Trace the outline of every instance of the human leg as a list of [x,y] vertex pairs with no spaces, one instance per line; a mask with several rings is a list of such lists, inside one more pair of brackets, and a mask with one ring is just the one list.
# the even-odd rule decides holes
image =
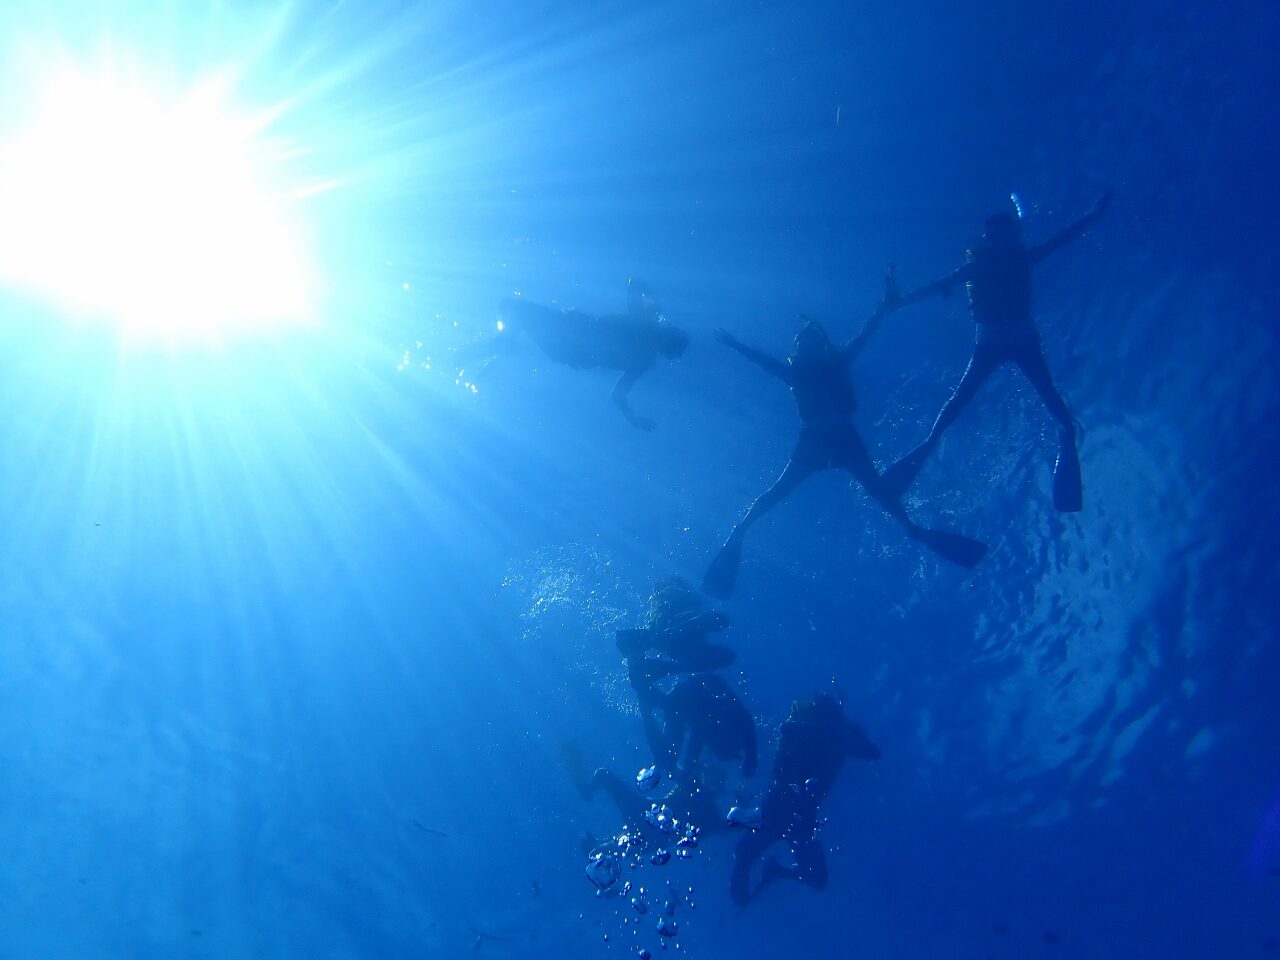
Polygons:
[[1053,496],[1055,508],[1062,512],[1079,512],[1083,507],[1082,479],[1076,444],[1075,422],[1065,401],[1053,382],[1046,362],[1037,344],[1021,352],[1017,359],[1018,364],[1041,398],[1059,426],[1059,451],[1054,465],[1053,480]]
[[945,432],[974,397],[981,386],[1004,358],[995,348],[982,344],[977,344],[959,383],[938,414],[926,439],[903,458],[890,466],[882,475],[886,490],[893,499],[899,499],[913,483],[925,462]]
[[924,544],[946,559],[961,566],[972,567],[987,553],[985,544],[958,534],[921,527],[909,518],[901,502],[901,494],[894,491],[882,475],[877,473],[864,444],[855,431],[851,427],[849,434],[841,446],[840,465],[852,475],[889,515],[900,523],[909,537]]
[[710,595],[719,599],[726,599],[733,593],[741,555],[741,547],[747,529],[761,517],[788,496],[816,468],[794,454],[783,472],[771,487],[752,503],[744,517],[734,529],[712,562],[704,578],[703,589]]

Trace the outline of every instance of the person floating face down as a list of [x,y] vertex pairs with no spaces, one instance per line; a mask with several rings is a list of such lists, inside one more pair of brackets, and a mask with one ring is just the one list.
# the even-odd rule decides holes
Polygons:
[[[735,850],[730,882],[730,896],[741,907],[778,879],[792,879],[818,889],[826,887],[828,876],[825,854],[818,836],[819,808],[828,796],[846,759],[878,760],[882,755],[860,726],[848,720],[838,699],[822,693],[809,700],[794,702],[789,718],[782,725],[770,782],[760,808],[759,827],[742,836]],[[779,841],[789,846],[795,865],[788,867],[771,858],[765,861],[759,882],[752,888],[752,868]]]
[[642,628],[616,631],[616,643],[626,662],[630,682],[636,695],[646,737],[656,764],[671,772],[670,739],[658,721],[657,714],[664,709],[665,697],[658,682],[674,675],[685,673],[704,673],[726,668],[734,662],[736,655],[729,647],[709,642],[710,635],[728,628],[729,619],[723,612],[706,609],[702,598],[690,583],[679,577],[662,578],[655,584],[649,600],[648,623]]
[[1033,319],[1031,268],[1091,227],[1106,211],[1111,199],[1110,192],[1099,199],[1089,213],[1040,244],[1029,247],[1024,242],[1019,219],[1007,211],[995,214],[987,219],[984,234],[967,253],[967,263],[945,277],[898,299],[890,295],[892,309],[935,295],[947,296],[959,284],[965,287],[976,330],[974,352],[957,387],[938,414],[926,439],[886,471],[884,481],[893,496],[902,496],[914,480],[943,435],[994,370],[1005,363],[1015,363],[1030,382],[1059,426],[1060,444],[1054,471],[1054,504],[1060,512],[1077,512],[1084,507],[1074,419],[1051,377]]
[[820,324],[808,319],[797,333],[791,355],[782,361],[746,345],[723,328],[716,333],[719,340],[788,386],[801,421],[800,435],[788,463],[774,484],[755,501],[727,539],[708,570],[702,585],[706,593],[725,600],[733,593],[744,539],[748,528],[789,495],[805,479],[817,471],[832,468],[848,471],[886,512],[903,526],[907,535],[955,563],[971,568],[987,553],[985,544],[956,534],[921,527],[909,518],[898,497],[891,494],[883,483],[852,420],[856,404],[850,369],[887,310],[887,300],[873,315],[860,334],[845,344],[837,347]]
[[662,317],[660,307],[643,281],[633,278],[628,282],[627,313],[600,316],[534,304],[514,296],[499,302],[500,332],[491,340],[459,355],[460,360],[481,355],[491,362],[499,354],[511,352],[520,336],[531,342],[549,359],[580,369],[602,368],[617,371],[621,374],[612,391],[612,399],[629,423],[641,429],[652,429],[653,421],[635,414],[630,405],[630,392],[639,378],[656,364],[659,357],[674,360],[682,356],[690,342],[687,334]]

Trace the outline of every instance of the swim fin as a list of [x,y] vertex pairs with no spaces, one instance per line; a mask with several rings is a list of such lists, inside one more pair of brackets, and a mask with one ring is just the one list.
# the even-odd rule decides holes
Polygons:
[[1082,478],[1078,456],[1074,442],[1065,439],[1062,444],[1055,464],[1053,476],[1053,498],[1055,509],[1061,512],[1080,512],[1083,508]]
[[645,650],[651,642],[652,629],[647,628],[624,628],[616,631],[615,638],[617,647],[624,657],[637,657],[643,654]]
[[919,527],[914,534],[914,538],[928,547],[948,561],[967,568],[972,568],[985,557],[988,548],[986,544],[958,534]]
[[913,450],[901,459],[890,466],[880,475],[880,484],[895,501],[900,500],[915,481],[928,453],[923,445]]
[[713,560],[706,573],[702,586],[705,593],[719,600],[728,600],[734,591],[741,557],[742,537],[731,536],[726,542]]

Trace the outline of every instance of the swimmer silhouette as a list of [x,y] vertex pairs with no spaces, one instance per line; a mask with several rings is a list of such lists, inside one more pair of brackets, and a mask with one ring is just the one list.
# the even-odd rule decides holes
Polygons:
[[497,356],[513,352],[520,337],[528,340],[550,359],[578,369],[602,368],[621,372],[610,397],[630,424],[640,429],[651,430],[655,422],[632,411],[629,394],[639,378],[653,367],[660,356],[675,361],[687,350],[689,335],[666,320],[643,282],[633,277],[628,283],[628,311],[624,314],[598,316],[573,310],[562,310],[511,297],[503,299],[498,306],[503,327],[495,337],[459,352],[459,361],[483,358],[487,367]]
[[890,308],[894,310],[934,295],[947,296],[959,283],[965,286],[976,331],[974,351],[961,380],[939,413],[925,441],[886,471],[883,479],[890,496],[899,497],[909,488],[940,439],[992,372],[1006,362],[1016,363],[1038,393],[1059,427],[1059,452],[1054,468],[1053,497],[1056,510],[1076,513],[1084,507],[1074,419],[1050,375],[1032,315],[1031,267],[1085,232],[1105,214],[1113,194],[1104,194],[1086,215],[1036,246],[1025,245],[1019,220],[1005,211],[988,217],[983,235],[967,253],[967,263],[949,275],[896,299],[896,288],[889,291]]
[[[800,437],[782,474],[749,508],[711,564],[704,578],[703,589],[716,598],[727,599],[734,590],[743,541],[748,528],[786,497],[807,477],[827,468],[843,469],[853,476],[882,508],[903,526],[907,535],[952,562],[969,568],[977,564],[988,550],[985,544],[957,534],[920,527],[908,517],[897,496],[883,483],[851,418],[857,405],[849,369],[886,313],[890,300],[882,303],[860,333],[843,346],[834,345],[823,327],[809,319],[795,337],[793,353],[782,361],[740,342],[723,328],[717,332],[718,339],[788,386],[801,420]],[[892,291],[892,276],[885,282]]]
[[[730,885],[731,898],[741,907],[778,879],[793,879],[820,890],[826,886],[828,874],[824,850],[817,836],[819,824],[818,813],[846,759],[878,760],[882,755],[863,729],[845,716],[841,702],[831,695],[820,694],[807,701],[795,701],[788,719],[782,725],[770,783],[761,805],[759,827],[743,836],[735,850]],[[785,867],[772,858],[766,861],[759,884],[751,889],[751,868],[776,842],[785,842],[791,849],[795,866]]]

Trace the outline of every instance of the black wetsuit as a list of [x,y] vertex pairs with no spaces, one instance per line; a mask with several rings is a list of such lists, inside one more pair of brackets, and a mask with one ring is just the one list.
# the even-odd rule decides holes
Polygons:
[[689,768],[696,762],[704,748],[709,748],[718,759],[725,761],[741,758],[743,775],[749,777],[754,774],[757,763],[757,736],[754,718],[725,680],[714,674],[704,673],[681,679],[664,698],[662,704],[666,736],[682,768]]
[[659,726],[655,715],[664,705],[664,695],[657,685],[658,681],[678,673],[699,673],[726,668],[737,656],[729,647],[708,642],[710,634],[724,629],[729,624],[726,616],[712,611],[687,611],[678,615],[659,617],[646,628],[617,630],[616,644],[627,661],[628,678],[635,693],[646,737],[656,763],[664,767],[674,766],[675,758],[672,754],[669,738]]
[[835,346],[821,333],[819,343],[811,333],[808,344],[783,362],[724,334],[721,341],[788,385],[801,420],[801,432],[788,463],[774,484],[754,501],[713,560],[703,580],[703,589],[712,596],[726,599],[734,589],[742,544],[749,527],[785,498],[812,473],[829,468],[843,469],[854,477],[887,514],[904,526],[906,534],[956,563],[972,567],[987,552],[984,544],[959,535],[921,527],[912,521],[901,504],[901,497],[892,491],[879,474],[852,420],[857,405],[850,368],[882,314],[879,310],[860,335],[842,347]]
[[1032,318],[1032,267],[1086,230],[1104,214],[1111,199],[1107,193],[1087,215],[1034,247],[1024,245],[1017,223],[1010,217],[998,215],[988,220],[988,232],[968,253],[968,262],[946,278],[924,286],[900,301],[901,306],[935,294],[947,295],[959,282],[965,285],[976,329],[974,352],[958,385],[939,413],[925,440],[884,473],[885,484],[894,495],[901,495],[914,480],[931,451],[993,371],[1003,363],[1013,362],[1021,369],[1059,425],[1061,443],[1054,469],[1054,504],[1059,510],[1074,512],[1082,509],[1082,491],[1074,420],[1063,397],[1054,384],[1042,352],[1040,338]]
[[926,444],[931,447],[954,421],[992,372],[1003,363],[1013,362],[1022,370],[1066,435],[1074,436],[1074,423],[1066,403],[1054,384],[1042,352],[1040,335],[1032,319],[1031,267],[1044,254],[1019,244],[1005,244],[997,248],[983,242],[970,251],[970,262],[941,283],[948,285],[964,282],[975,327],[975,347],[970,361],[953,394],[939,413]]
[[795,859],[795,870],[785,874],[815,888],[826,887],[827,868],[824,850],[817,836],[819,808],[828,795],[845,760],[849,758],[879,759],[880,753],[860,727],[843,717],[814,722],[789,719],[782,725],[771,783],[761,805],[761,826],[742,837],[736,848],[730,891],[736,902],[744,905],[750,898],[750,868],[771,846],[780,841],[787,843]]
[[848,359],[841,351],[832,348],[822,356],[809,359],[790,358],[786,363],[783,378],[789,387],[801,421],[801,432],[791,458],[791,466],[809,472],[827,468],[844,468],[864,482],[867,477],[874,479],[875,471],[866,448],[852,421],[857,405]]
[[656,318],[631,314],[593,315],[573,309],[559,310],[526,303],[508,297],[500,305],[500,312],[512,331],[522,330],[549,358],[578,369],[604,368],[625,371],[643,372],[652,367],[658,359],[656,343],[659,326]]

